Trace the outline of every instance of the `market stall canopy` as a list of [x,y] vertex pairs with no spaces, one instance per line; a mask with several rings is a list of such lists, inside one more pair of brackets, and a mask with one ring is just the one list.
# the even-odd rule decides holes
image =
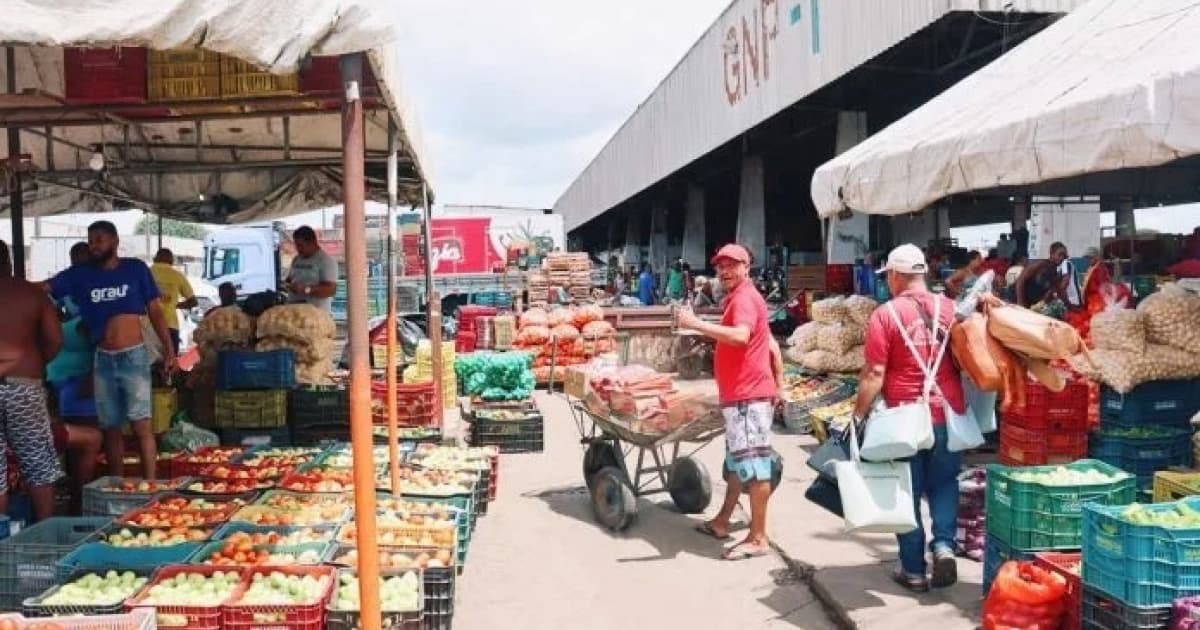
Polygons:
[[[420,204],[423,184],[432,184],[418,126],[401,80],[399,51],[392,43],[399,18],[395,3],[358,0],[176,0],[56,1],[0,0],[0,9],[15,19],[0,21],[0,38],[14,50],[15,93],[0,95],[0,125],[21,130],[25,216],[138,207],[183,219],[217,223],[257,221],[317,208],[341,198],[341,84],[337,55],[366,52],[361,93],[366,111],[367,187],[369,198],[386,202],[385,169],[389,122],[396,125],[401,203]],[[140,83],[143,98],[112,98],[112,85],[101,100],[82,92],[104,78],[101,71],[80,79],[80,57],[86,75],[89,55],[109,55],[105,63],[122,64],[123,75],[109,67],[101,70]],[[1,211],[7,213],[10,178],[5,178]],[[145,50],[179,52],[183,62]],[[189,64],[201,49],[209,56]],[[170,92],[181,85],[191,91]]]
[[[1200,55],[1196,55],[1196,34],[1200,32],[1200,4],[1192,0],[1158,0],[1151,2],[1092,0],[922,107],[817,169],[810,189],[818,213],[824,218],[848,209],[863,213],[894,215],[919,211],[950,195],[977,191],[1018,192],[1067,195],[1117,193],[1200,192],[1200,171],[1188,157],[1200,153]],[[1170,163],[1170,168],[1146,170]]]

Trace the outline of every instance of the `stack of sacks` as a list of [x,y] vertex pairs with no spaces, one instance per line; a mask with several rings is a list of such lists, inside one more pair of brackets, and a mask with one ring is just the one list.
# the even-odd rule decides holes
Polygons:
[[521,315],[519,323],[520,327],[512,346],[530,353],[534,358],[534,372],[538,382],[547,382],[551,375],[551,363],[553,359],[555,382],[562,382],[565,377],[565,367],[585,363],[593,357],[614,350],[613,327],[603,319],[603,311],[597,305],[567,308],[559,307],[548,311],[538,308],[531,308]]
[[1200,377],[1200,297],[1174,284],[1167,284],[1158,292],[1144,299],[1135,311],[1114,305],[1093,317],[1090,334],[1096,350],[1074,356],[1071,361],[1073,367],[1090,378],[1103,383],[1120,393],[1127,393],[1139,384],[1157,380],[1187,379]]
[[194,386],[214,385],[218,354],[223,350],[248,350],[252,348],[255,335],[255,319],[243,312],[239,306],[218,307],[210,311],[193,333],[193,339],[197,345],[200,359],[190,376],[190,384]]
[[876,301],[864,296],[852,296],[848,298],[835,297],[814,302],[811,309],[812,321],[797,328],[789,339],[785,357],[792,362],[818,373],[835,372],[854,372],[860,370],[864,363],[863,343],[868,322],[877,305]]
[[[454,342],[442,342],[442,364],[443,368],[442,395],[444,408],[450,409],[455,406],[458,386],[455,372],[456,358],[456,348]],[[406,383],[427,383],[433,381],[432,356],[432,347],[429,340],[425,339],[418,342],[415,359],[415,364],[405,368],[401,379]]]
[[335,323],[328,312],[308,304],[290,304],[270,308],[259,317],[256,328],[258,340],[254,347],[258,351],[269,351],[287,349],[294,351],[296,360],[297,383],[311,385],[330,384],[329,373],[332,369],[333,341],[336,331]]
[[703,394],[687,394],[679,392],[670,376],[638,364],[624,367],[598,367],[590,373],[590,388],[584,403],[595,413],[602,415],[612,414],[626,422],[632,431],[649,434],[664,434],[703,417],[707,411]]

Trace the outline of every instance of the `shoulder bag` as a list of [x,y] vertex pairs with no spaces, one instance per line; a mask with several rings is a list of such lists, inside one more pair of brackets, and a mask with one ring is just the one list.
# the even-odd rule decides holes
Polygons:
[[837,484],[846,530],[859,533],[886,533],[901,534],[916,530],[917,524],[910,466],[907,462],[865,462],[861,460],[856,437],[855,422],[850,422],[850,461],[835,462]]

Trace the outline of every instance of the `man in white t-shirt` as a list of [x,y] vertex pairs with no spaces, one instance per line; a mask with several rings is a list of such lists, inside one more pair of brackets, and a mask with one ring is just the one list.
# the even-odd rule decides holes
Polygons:
[[303,226],[293,231],[293,240],[297,253],[285,282],[291,303],[308,303],[327,312],[331,312],[331,304],[338,278],[338,266],[336,261],[322,250],[315,232],[310,226]]

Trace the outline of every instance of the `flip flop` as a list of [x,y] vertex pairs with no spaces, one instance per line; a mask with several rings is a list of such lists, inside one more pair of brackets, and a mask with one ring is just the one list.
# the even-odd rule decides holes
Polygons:
[[728,533],[722,537],[715,532],[707,521],[706,521],[694,527],[694,530],[699,533],[720,541],[725,541],[729,540],[733,537]]
[[769,547],[762,547],[752,551],[744,549],[745,544],[739,544],[724,551],[721,558],[728,561],[738,561],[761,557],[768,555],[770,551]]

